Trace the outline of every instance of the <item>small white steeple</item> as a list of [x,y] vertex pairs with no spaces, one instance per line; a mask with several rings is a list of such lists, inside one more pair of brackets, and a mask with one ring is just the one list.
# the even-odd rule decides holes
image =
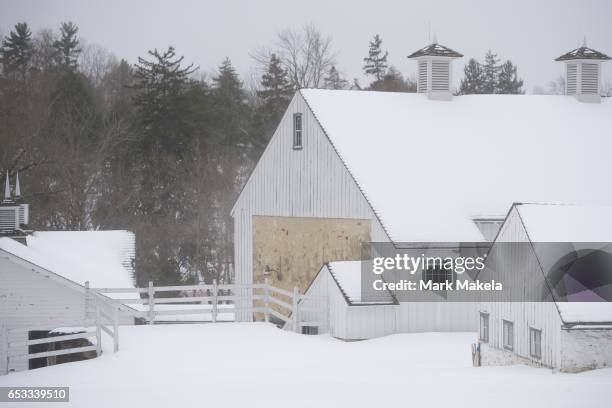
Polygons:
[[9,173],[7,169],[5,185],[5,190],[4,197],[5,201],[7,201],[11,199],[11,190],[10,188]]
[[16,199],[21,197],[20,185],[19,178],[19,174],[17,170],[16,177],[15,194]]

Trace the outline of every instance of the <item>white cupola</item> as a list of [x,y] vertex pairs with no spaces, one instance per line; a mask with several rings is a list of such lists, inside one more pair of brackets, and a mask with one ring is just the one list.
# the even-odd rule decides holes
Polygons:
[[580,102],[599,103],[601,100],[600,94],[601,88],[601,63],[612,58],[600,52],[587,47],[585,38],[582,46],[567,53],[555,59],[555,61],[561,61],[566,63],[566,87],[565,91],[566,95],[574,95]]
[[452,61],[457,58],[463,57],[463,55],[447,47],[439,45],[434,34],[434,39],[433,43],[411,54],[407,57],[417,61],[417,93],[426,93],[430,99],[443,100],[448,100],[452,99],[452,94],[451,90],[452,82]]
[[26,228],[29,222],[29,205],[22,200],[21,191],[18,174],[17,173],[14,195],[11,194],[11,188],[8,170],[6,174],[5,184],[4,199],[0,203],[0,236],[9,236],[22,235]]

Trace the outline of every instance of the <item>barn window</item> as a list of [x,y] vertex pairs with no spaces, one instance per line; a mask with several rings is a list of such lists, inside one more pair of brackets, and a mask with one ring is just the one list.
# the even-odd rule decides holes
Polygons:
[[513,350],[514,339],[514,335],[513,322],[505,320],[503,320],[503,347],[508,350]]
[[452,283],[453,281],[453,271],[450,269],[446,269],[443,267],[433,267],[424,270],[423,275],[423,279],[425,282],[430,281],[433,283],[439,284],[447,282]]
[[541,359],[541,330],[535,329],[530,327],[530,356],[534,358]]
[[489,314],[485,312],[480,312],[480,319],[479,336],[479,340],[485,343],[489,341]]
[[293,116],[293,149],[298,150],[302,149],[303,145],[303,138],[302,136],[303,130],[302,113],[295,113]]
[[302,326],[302,334],[309,335],[318,335],[318,327],[316,326]]

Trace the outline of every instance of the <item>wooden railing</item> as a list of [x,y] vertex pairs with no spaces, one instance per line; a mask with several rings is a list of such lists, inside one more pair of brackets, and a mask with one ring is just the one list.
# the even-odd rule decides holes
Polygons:
[[[266,322],[271,320],[272,316],[282,322],[282,326],[300,333],[305,326],[315,327],[324,325],[327,320],[326,300],[300,294],[297,287],[290,291],[270,285],[267,281],[262,284],[219,284],[215,281],[210,285],[172,286],[154,286],[152,282],[145,288],[90,288],[86,284],[85,319],[65,322],[59,321],[36,326],[0,327],[0,375],[8,373],[12,359],[33,359],[93,351],[99,356],[102,352],[102,331],[112,337],[114,353],[119,350],[119,326],[126,317],[140,318],[149,324],[159,323],[169,316],[203,315],[205,321],[218,322],[220,314],[230,310],[234,313],[239,311],[263,315]],[[91,345],[64,349],[30,353],[29,346],[55,343],[77,339],[85,339],[90,341]],[[77,333],[72,333],[32,340],[27,339],[30,331],[51,331],[59,328],[83,328]],[[118,294],[139,294],[136,298],[109,296]],[[314,301],[317,307],[303,307],[307,301]],[[179,296],[169,297],[159,297],[175,291]],[[316,318],[307,320],[302,318],[303,313]],[[16,337],[29,340],[8,341]],[[168,309],[168,305],[181,307]],[[133,308],[142,305],[147,307]]]
[[[320,318],[315,321],[305,322],[300,322],[300,310],[302,302],[311,298],[299,293],[298,287],[290,291],[270,285],[268,282],[257,284],[219,284],[215,281],[211,284],[172,286],[154,286],[152,281],[146,288],[90,288],[91,292],[99,295],[140,294],[138,298],[119,297],[115,296],[106,299],[116,305],[131,306],[131,309],[123,309],[121,313],[127,313],[137,318],[141,318],[149,324],[162,322],[169,316],[177,316],[200,315],[203,321],[218,322],[220,313],[234,313],[241,312],[248,313],[263,314],[266,321],[270,321],[270,315],[285,323],[289,323],[294,330],[300,332],[302,326],[321,326],[326,319],[326,307],[322,307],[314,313],[320,313]],[[169,292],[177,292],[179,296],[165,297]]]
[[[94,351],[98,357],[102,352],[102,331],[106,332],[113,340],[113,348],[116,353],[119,348],[119,309],[107,303],[97,294],[94,298],[94,319],[89,319],[66,321],[51,321],[45,324],[30,326],[20,326],[8,328],[0,325],[0,375],[7,374],[11,366],[11,362],[17,359],[23,359],[27,365],[31,359],[44,358]],[[30,352],[30,346],[56,343],[80,339],[84,339],[89,341],[91,345],[74,347],[40,352]],[[29,333],[33,331],[51,331],[56,330],[60,333],[62,329],[77,332],[36,339],[29,339]],[[11,341],[15,337],[26,340]]]

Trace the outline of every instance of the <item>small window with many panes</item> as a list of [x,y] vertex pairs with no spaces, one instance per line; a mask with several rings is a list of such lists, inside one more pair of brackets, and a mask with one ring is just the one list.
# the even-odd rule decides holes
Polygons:
[[293,150],[299,150],[303,148],[303,128],[302,113],[295,113],[293,116]]

